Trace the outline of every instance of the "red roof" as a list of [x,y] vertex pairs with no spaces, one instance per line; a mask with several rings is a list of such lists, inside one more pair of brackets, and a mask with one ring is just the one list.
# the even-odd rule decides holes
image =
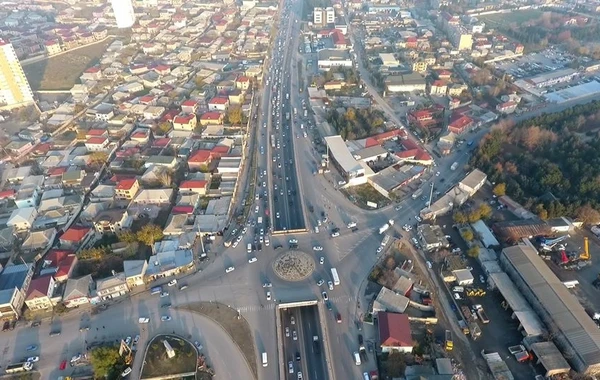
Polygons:
[[157,147],[162,148],[166,147],[170,144],[171,140],[170,138],[157,138],[152,144],[153,147]]
[[67,277],[71,271],[71,269],[77,258],[76,254],[71,254],[66,257],[58,266],[55,276],[55,278],[59,279],[62,277]]
[[115,189],[118,190],[130,190],[134,185],[137,181],[137,179],[133,178],[129,178],[127,179],[123,179],[119,181]]
[[196,117],[195,114],[188,114],[186,115],[178,115],[173,119],[173,123],[186,124]]
[[152,102],[154,99],[154,97],[150,95],[147,95],[140,98],[140,102],[147,103]]
[[182,106],[191,107],[197,106],[197,101],[190,99],[191,100],[187,100],[182,103]]
[[226,154],[229,153],[230,149],[228,146],[220,145],[216,145],[218,146],[213,147],[211,151],[214,153]]
[[192,214],[194,210],[194,207],[192,206],[174,206],[171,212],[173,214]]
[[334,45],[345,45],[348,43],[347,42],[344,36],[341,31],[337,30],[335,30],[332,34],[332,38]]
[[52,279],[52,276],[48,275],[47,276],[39,277],[31,280],[27,293],[26,299],[29,300],[41,297],[45,297],[48,295],[50,283]]
[[108,132],[104,129],[91,129],[86,132],[87,137],[88,136],[102,136]]
[[148,137],[148,133],[147,132],[139,131],[137,132],[135,132],[132,136],[132,138],[144,138]]
[[217,112],[207,112],[203,114],[200,119],[203,120],[218,120],[222,117],[221,113]]
[[249,78],[245,76],[241,76],[236,79],[237,82],[248,82],[249,80]]
[[365,140],[365,148],[367,148],[380,145],[379,141],[378,141],[374,138],[370,137]]
[[389,131],[370,137],[378,141],[381,143],[385,141],[389,140],[395,137],[398,137],[403,138],[406,134],[404,130],[400,129],[396,129],[391,131]]
[[175,110],[171,110],[167,112],[162,116],[161,121],[173,121],[173,120],[179,113],[179,111]]
[[75,252],[71,250],[51,249],[44,259],[46,261],[50,261],[52,266],[56,266],[60,264],[68,255],[73,254]]
[[15,195],[15,190],[11,189],[9,190],[0,191],[0,199],[4,199],[12,197]]
[[442,80],[437,80],[432,83],[432,87],[441,87],[446,86],[446,82],[445,82]]
[[166,71],[170,70],[170,67],[165,65],[159,65],[154,68],[155,71]]
[[391,313],[383,312],[379,312],[378,315],[379,329],[380,345],[391,347],[413,347],[413,342],[408,315],[404,314]]
[[65,173],[68,169],[68,167],[56,167],[48,170],[48,175],[51,176],[60,176]]
[[102,145],[103,144],[107,141],[107,137],[90,137],[86,142],[86,144]]
[[87,69],[83,72],[88,73],[95,73],[100,72],[100,68],[98,67],[92,67]]
[[58,41],[54,40],[48,40],[50,41],[45,41],[45,46],[50,46],[58,44]]
[[451,128],[457,130],[462,130],[474,121],[470,117],[463,115],[461,115],[461,116],[450,121],[448,128]]
[[207,150],[198,150],[189,158],[188,162],[197,163],[204,163],[210,161],[211,157],[211,151]]
[[186,180],[181,183],[179,187],[181,189],[205,189],[208,183],[207,181],[201,180]]
[[220,97],[215,97],[209,101],[209,104],[227,104],[229,99]]
[[75,242],[81,242],[86,235],[91,231],[91,228],[89,228],[81,226],[71,226],[60,238],[60,240],[64,241]]

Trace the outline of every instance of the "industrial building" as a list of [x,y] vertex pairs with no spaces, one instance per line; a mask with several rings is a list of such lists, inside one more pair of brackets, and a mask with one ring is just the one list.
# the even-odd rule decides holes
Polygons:
[[512,280],[550,332],[554,342],[576,371],[582,373],[596,373],[600,371],[600,331],[581,305],[546,264],[529,241],[525,239],[524,243],[504,249],[500,257],[500,263]]
[[471,226],[476,236],[481,242],[485,248],[493,248],[500,247],[500,244],[493,234],[487,226],[482,220],[480,220],[471,224]]
[[353,63],[349,51],[345,50],[333,49],[323,49],[318,51],[318,69],[327,71],[332,67],[352,67]]
[[386,93],[412,92],[413,91],[426,91],[426,82],[424,77],[419,74],[415,73],[409,73],[411,74],[389,76],[385,81]]
[[373,172],[366,163],[357,161],[340,135],[326,137],[325,141],[327,145],[330,162],[336,167],[349,185],[355,185],[367,183],[367,177],[373,174]]

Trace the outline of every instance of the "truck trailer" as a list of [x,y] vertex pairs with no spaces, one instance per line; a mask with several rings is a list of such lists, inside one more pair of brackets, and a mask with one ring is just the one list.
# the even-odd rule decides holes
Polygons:
[[33,369],[33,364],[30,362],[20,362],[22,363],[17,363],[10,365],[9,364],[6,368],[6,373],[10,374],[15,373],[23,372],[25,371],[29,371]]

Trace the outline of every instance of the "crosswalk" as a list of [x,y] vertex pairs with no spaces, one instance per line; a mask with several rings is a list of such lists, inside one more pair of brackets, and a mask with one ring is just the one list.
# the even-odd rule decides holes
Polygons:
[[[242,314],[246,313],[263,312],[267,311],[269,312],[275,309],[277,303],[272,302],[262,305],[248,305],[237,307],[231,306]],[[352,297],[348,296],[336,296],[334,297],[329,297],[329,301],[334,304],[341,305],[350,303],[355,302]]]
[[371,229],[364,229],[351,234],[350,236],[354,236],[358,237],[358,240],[354,241],[354,243],[348,247],[343,244],[347,241],[341,236],[333,240],[334,247],[340,261],[344,259],[347,255],[353,251],[374,233]]

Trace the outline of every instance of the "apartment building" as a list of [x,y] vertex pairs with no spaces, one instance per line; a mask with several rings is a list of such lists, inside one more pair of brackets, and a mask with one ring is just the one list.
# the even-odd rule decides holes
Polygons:
[[8,109],[22,106],[33,102],[33,94],[27,79],[12,44],[0,39],[0,106]]

